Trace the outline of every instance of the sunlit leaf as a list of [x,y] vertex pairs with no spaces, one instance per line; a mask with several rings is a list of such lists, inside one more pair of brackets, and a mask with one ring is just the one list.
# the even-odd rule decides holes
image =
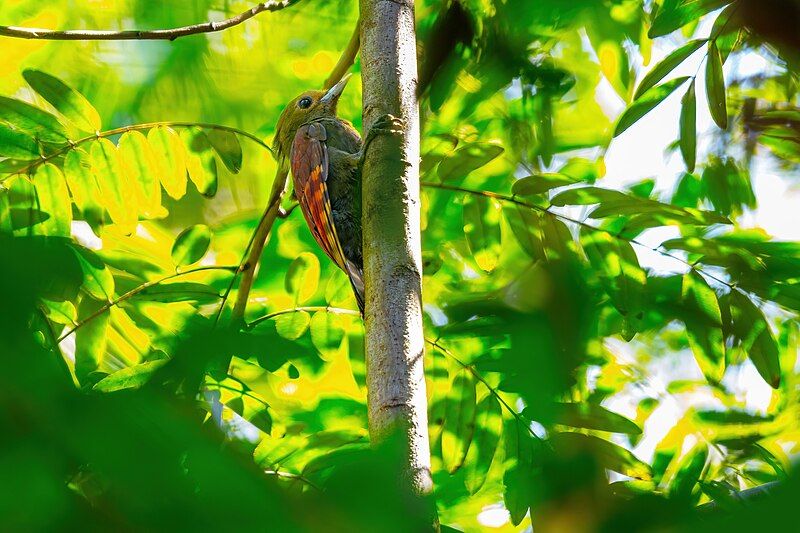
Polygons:
[[648,90],[653,87],[685,60],[696,51],[700,49],[707,41],[706,39],[693,40],[673,51],[654,67],[647,74],[642,80],[637,88],[634,97],[635,100],[642,96]]
[[109,301],[113,299],[114,289],[115,288],[114,279],[110,271],[100,258],[93,251],[77,246],[72,248],[76,255],[83,273],[83,281],[82,288],[94,299],[100,301]]
[[478,266],[486,272],[491,272],[497,265],[499,257],[501,232],[499,223],[501,210],[499,205],[495,200],[481,196],[470,195],[464,198],[463,207],[463,226],[468,245]]
[[484,142],[474,142],[465,144],[443,160],[438,167],[438,175],[442,181],[458,180],[463,178],[473,171],[484,166],[499,156],[504,152],[504,148],[496,144]]
[[687,24],[698,19],[703,15],[719,8],[731,2],[733,0],[665,0],[662,5],[658,8],[648,34],[649,39],[669,34]]
[[93,389],[102,392],[111,392],[124,389],[137,388],[147,383],[154,373],[168,362],[167,360],[155,360],[124,368],[102,379],[94,385]]
[[633,453],[618,445],[595,436],[571,432],[554,433],[551,438],[555,447],[566,452],[574,453],[580,451],[591,453],[601,466],[637,479],[648,480],[652,478],[649,466],[638,459]]
[[276,329],[279,334],[286,339],[293,340],[297,339],[303,335],[309,327],[311,321],[311,317],[307,311],[298,311],[280,315],[276,319]]
[[158,177],[167,194],[174,199],[180,199],[185,194],[187,185],[187,175],[183,143],[177,133],[169,127],[160,126],[152,129],[148,133],[147,138],[154,151],[159,171]]
[[694,487],[700,479],[708,458],[708,448],[706,444],[701,442],[686,454],[681,460],[679,468],[671,482],[669,488],[669,495],[674,498],[686,500],[690,498]]
[[241,170],[242,166],[242,149],[240,143],[236,134],[230,131],[215,129],[206,129],[205,133],[212,147],[228,170],[235,174]]
[[542,215],[537,212],[520,205],[512,204],[503,206],[503,212],[508,223],[511,228],[513,233],[523,250],[533,259],[545,259],[546,257],[542,240]]
[[0,122],[6,122],[12,125],[15,129],[26,133],[40,141],[58,143],[65,143],[68,138],[66,131],[56,117],[41,109],[22,101],[11,98],[0,96]]
[[143,214],[147,216],[153,216],[163,211],[161,204],[161,188],[158,177],[159,169],[155,154],[146,137],[138,131],[126,132],[120,139],[118,146],[122,161],[127,169],[127,175],[134,185],[137,201]]
[[475,430],[470,448],[464,464],[465,485],[470,494],[475,494],[481,489],[485,482],[500,441],[503,425],[500,403],[494,395],[489,393],[477,404],[476,411]]
[[620,117],[614,131],[614,137],[618,136],[668,97],[681,85],[690,78],[686,76],[671,80],[660,85],[653,87],[643,94],[626,109]]
[[37,157],[41,154],[39,147],[34,139],[22,132],[10,128],[0,123],[0,156],[12,158],[28,159]]
[[519,525],[525,517],[532,502],[534,491],[534,483],[538,482],[533,478],[533,460],[535,444],[532,436],[527,427],[515,418],[511,418],[504,421],[503,430],[503,437],[505,445],[505,456],[507,463],[503,478],[504,486],[504,503],[509,512],[512,524]]
[[762,377],[772,388],[779,388],[781,380],[781,373],[778,346],[770,327],[763,313],[748,297],[737,290],[733,290],[730,294],[731,311],[734,333],[740,342],[742,350],[747,354]]
[[91,385],[90,374],[99,369],[105,358],[108,326],[110,316],[107,312],[94,316],[104,304],[89,297],[84,297],[78,306],[78,324],[90,320],[75,332],[75,373],[81,385]]
[[171,252],[172,260],[176,266],[186,266],[197,262],[204,257],[208,250],[210,245],[212,234],[208,226],[201,224],[196,224],[182,231],[175,240]]
[[102,216],[102,208],[99,203],[102,197],[95,173],[93,172],[91,159],[88,153],[80,149],[74,149],[67,154],[64,164],[64,174],[74,203],[87,219],[93,216],[96,220]]
[[186,146],[186,163],[188,174],[190,179],[201,194],[207,197],[212,197],[216,194],[218,186],[218,178],[217,163],[212,151],[210,143],[205,133],[200,128],[182,129],[180,136]]
[[463,464],[471,445],[475,429],[476,417],[476,381],[473,375],[466,369],[461,369],[453,379],[446,401],[442,439],[442,453],[445,467],[451,474],[459,469]]
[[196,282],[167,282],[153,285],[136,294],[137,299],[157,302],[170,303],[190,301],[205,303],[216,302],[220,296],[218,290],[208,285]]
[[685,315],[684,320],[690,345],[701,370],[709,381],[716,383],[721,380],[725,369],[725,347],[722,330],[722,322],[719,303],[715,292],[698,273],[693,270],[683,276],[682,281],[682,298]]
[[706,93],[708,102],[709,110],[714,121],[720,128],[726,129],[728,122],[726,96],[725,83],[720,52],[714,41],[710,41],[708,47],[708,55],[706,65]]
[[687,168],[687,172],[692,173],[695,167],[697,135],[696,128],[696,107],[695,84],[693,79],[681,101],[681,107],[679,135],[679,145],[682,156]]
[[100,118],[98,113],[85,97],[54,76],[34,69],[26,69],[22,74],[29,85],[62,115],[79,129],[83,131],[94,132],[101,128]]
[[555,407],[556,423],[573,427],[633,435],[641,434],[642,430],[632,421],[597,404],[584,402],[580,403],[560,403]]
[[344,324],[341,316],[333,312],[319,311],[312,316],[310,326],[311,339],[314,345],[324,357],[330,358],[332,354],[338,350],[345,336]]
[[551,189],[567,185],[573,184],[577,181],[566,175],[555,173],[549,174],[540,174],[528,176],[515,181],[512,187],[512,193],[519,196],[538,195],[546,192]]
[[320,266],[319,261],[315,255],[308,252],[303,252],[292,263],[286,273],[285,280],[285,288],[288,293],[294,295],[297,303],[302,304],[312,298],[317,291],[319,283],[320,271]]
[[53,322],[64,325],[73,325],[77,319],[77,311],[73,303],[69,301],[46,301],[45,310],[47,318]]
[[138,219],[138,210],[132,185],[128,179],[116,148],[112,142],[106,139],[99,139],[92,143],[90,151],[93,170],[101,192],[101,205],[105,208],[113,222],[128,226],[134,225]]
[[38,168],[34,177],[34,184],[36,188],[40,211],[48,213],[49,217],[38,229],[46,235],[69,236],[71,232],[72,212],[68,189],[64,176],[56,166],[46,163]]

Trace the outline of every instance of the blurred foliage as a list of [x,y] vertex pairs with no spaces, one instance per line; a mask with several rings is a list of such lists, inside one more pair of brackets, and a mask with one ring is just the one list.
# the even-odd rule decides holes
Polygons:
[[[760,206],[752,184],[758,158],[778,164],[785,180],[796,182],[800,155],[800,104],[798,100],[798,3],[793,0],[572,0],[419,0],[417,4],[422,116],[423,243],[427,383],[436,507],[444,530],[590,531],[687,529],[751,531],[790,516],[799,488],[790,470],[800,448],[798,357],[800,298],[800,243],[781,242],[740,222]],[[262,212],[276,168],[268,147],[283,103],[326,79],[358,18],[356,1],[303,0],[282,11],[261,15],[227,31],[163,42],[47,42],[3,38],[0,71],[0,355],[5,367],[0,383],[1,526],[3,530],[265,528],[318,531],[413,531],[429,503],[400,496],[394,450],[368,447],[363,331],[346,277],[317,249],[298,212],[278,222],[265,248],[242,331],[228,327],[238,267]],[[244,0],[13,1],[0,2],[0,23],[53,28],[164,28],[226,18],[251,7]],[[674,93],[682,94],[674,146],[686,164],[671,193],[664,193],[664,175],[622,189],[604,185],[604,155],[611,141]],[[360,84],[352,83],[340,102],[340,114],[360,126]],[[744,507],[737,491],[780,481],[771,498]],[[745,77],[729,67],[756,53],[766,67]],[[680,269],[668,273],[646,265],[643,253],[664,255]],[[764,408],[754,408],[745,389],[756,386],[771,391]],[[700,53],[705,67],[686,77],[672,72]],[[706,107],[717,127],[698,132],[697,111]],[[604,102],[610,92],[626,109],[612,113]],[[668,50],[662,61],[650,64],[653,45]],[[655,248],[647,237],[660,228],[669,230]]]

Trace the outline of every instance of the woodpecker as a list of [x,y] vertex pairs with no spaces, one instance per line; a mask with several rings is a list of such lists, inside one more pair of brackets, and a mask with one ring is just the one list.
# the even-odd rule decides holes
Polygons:
[[381,116],[370,130],[365,143],[351,123],[337,117],[337,103],[350,77],[349,73],[327,91],[312,90],[303,93],[291,100],[279,117],[274,140],[274,150],[281,168],[291,168],[294,192],[308,226],[315,240],[333,262],[347,274],[362,315],[364,311],[364,294],[361,213],[361,169],[365,151],[376,133],[399,133],[400,120],[390,115]]

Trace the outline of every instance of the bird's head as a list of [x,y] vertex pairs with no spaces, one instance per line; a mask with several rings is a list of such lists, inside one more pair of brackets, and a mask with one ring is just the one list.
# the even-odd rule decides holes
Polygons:
[[281,114],[277,123],[273,146],[280,164],[285,162],[289,155],[296,132],[302,125],[312,121],[324,118],[335,118],[338,101],[351,75],[347,73],[339,82],[326,91],[315,90],[304,92],[289,102]]

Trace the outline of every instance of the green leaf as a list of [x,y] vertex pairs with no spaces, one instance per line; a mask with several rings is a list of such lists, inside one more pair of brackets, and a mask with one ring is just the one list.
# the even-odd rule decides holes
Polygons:
[[700,479],[708,458],[708,447],[704,442],[700,442],[693,448],[681,459],[679,468],[669,486],[669,496],[676,499],[686,500],[690,499],[694,488]]
[[131,184],[127,178],[115,145],[107,139],[99,139],[92,143],[90,150],[92,165],[101,193],[101,203],[114,223],[126,226],[134,226],[138,220],[138,210]]
[[464,470],[465,485],[469,493],[473,495],[477,493],[484,484],[498,447],[502,432],[503,424],[501,406],[494,394],[488,393],[477,405],[476,411],[475,430],[471,445],[465,461]]
[[613,136],[618,136],[649,112],[669,96],[681,85],[690,78],[685,76],[664,83],[652,88],[642,95],[627,108],[620,117],[617,123]]
[[88,132],[94,132],[101,129],[101,121],[98,113],[85,97],[71,88],[58,78],[37,70],[27,69],[22,74],[29,85],[61,114],[79,129]]
[[74,246],[72,248],[78,259],[83,275],[82,289],[88,293],[95,300],[106,302],[113,300],[115,286],[113,277],[110,271],[102,260],[92,251],[82,247]]
[[22,132],[10,128],[0,123],[0,156],[12,158],[29,159],[38,157],[40,154],[39,146],[34,139]]
[[236,174],[241,170],[243,157],[241,145],[236,134],[229,131],[214,129],[207,129],[205,132],[209,142],[223,163],[230,172]]
[[295,296],[295,302],[298,304],[303,304],[312,298],[317,291],[319,285],[320,271],[320,264],[318,258],[314,254],[307,252],[303,252],[293,261],[286,272],[285,281],[285,288],[288,293]]
[[571,432],[561,432],[552,435],[551,440],[555,449],[571,454],[581,451],[592,454],[600,465],[608,469],[637,479],[648,480],[652,478],[652,473],[649,465],[641,461],[627,449],[611,442],[595,436]]
[[123,134],[118,143],[119,152],[123,163],[126,167],[128,176],[133,184],[140,210],[144,216],[150,218],[164,212],[161,202],[161,188],[158,178],[159,168],[155,153],[144,135],[136,130]]
[[450,390],[446,398],[442,438],[442,453],[445,468],[451,473],[457,471],[463,464],[470,447],[475,429],[477,396],[476,389],[476,380],[469,370],[461,368],[453,379]]
[[99,220],[102,216],[102,208],[99,203],[102,196],[92,165],[89,154],[80,149],[74,149],[67,154],[64,164],[64,173],[74,203],[87,219],[93,218]]
[[177,237],[172,247],[171,256],[173,261],[176,266],[186,266],[197,262],[204,257],[208,250],[210,245],[212,234],[208,226],[202,224],[198,224],[189,227],[182,231]]
[[710,41],[708,48],[708,55],[706,65],[706,92],[710,113],[715,123],[722,129],[726,129],[728,122],[725,83],[720,52],[714,41]]
[[513,233],[524,252],[533,259],[540,260],[546,259],[542,234],[542,214],[525,207],[515,204],[507,204],[503,206],[503,212],[508,223]]
[[498,263],[501,250],[501,230],[500,225],[501,207],[497,201],[483,196],[469,195],[464,198],[463,207],[463,226],[468,246],[478,266],[487,273],[494,270]]
[[686,326],[689,343],[700,368],[708,380],[713,383],[717,383],[721,381],[725,368],[725,347],[722,329],[722,321],[720,308],[716,293],[696,271],[692,270],[682,277],[682,301],[684,314],[683,319]]
[[310,330],[312,342],[325,359],[330,359],[335,352],[338,351],[345,336],[345,329],[342,317],[336,313],[323,311],[318,311],[311,317]]
[[688,172],[690,173],[694,171],[696,159],[696,105],[695,82],[693,79],[681,101],[681,108],[679,134],[679,147]]
[[440,178],[443,181],[462,179],[475,170],[484,166],[499,156],[504,152],[504,148],[496,144],[485,142],[474,142],[465,144],[443,160],[439,165],[437,171]]
[[55,116],[39,108],[19,100],[0,96],[0,122],[7,122],[17,130],[24,132],[42,142],[61,143],[66,143],[68,137],[64,127]]
[[[107,339],[107,333],[110,317],[109,312],[104,312],[87,322],[75,332],[75,375],[82,386],[91,385],[90,375],[99,369],[105,358]],[[78,306],[78,323],[82,323],[93,315],[103,306],[103,302],[101,302],[87,296],[81,300]]]
[[159,171],[159,180],[169,196],[177,200],[185,195],[187,184],[187,176],[184,147],[183,143],[177,133],[170,128],[162,126],[151,129],[148,133],[147,138],[154,151]]
[[48,214],[49,218],[40,225],[38,229],[44,234],[50,236],[70,236],[72,217],[71,203],[67,186],[64,176],[58,168],[50,163],[46,163],[38,168],[33,179],[36,188],[40,211]]
[[281,336],[289,340],[295,340],[301,337],[309,327],[311,320],[310,314],[305,311],[298,311],[280,315],[276,319],[276,330]]
[[107,376],[94,385],[93,389],[102,392],[111,392],[126,389],[137,388],[147,383],[154,373],[169,361],[165,359],[142,363],[119,370]]
[[49,301],[45,301],[45,312],[48,319],[53,322],[63,325],[74,325],[77,319],[77,311],[73,303],[67,300],[63,301]]
[[517,196],[528,196],[541,194],[555,188],[576,183],[576,180],[563,174],[554,173],[541,174],[528,176],[515,181],[512,187],[512,193]]
[[733,0],[665,0],[656,13],[648,33],[650,39],[657,37],[666,35],[697,19],[710,12],[730,3]]
[[586,402],[580,403],[559,403],[554,409],[556,415],[555,422],[559,424],[577,428],[581,428],[633,435],[638,435],[643,432],[634,422],[623,416],[608,410],[597,404]]
[[220,297],[218,290],[211,286],[196,282],[171,282],[169,283],[159,283],[146,288],[136,295],[136,299],[150,301],[167,303],[186,302],[199,302],[204,303],[217,301]]
[[646,281],[646,274],[639,264],[637,256],[630,243],[602,231],[585,229],[582,233],[582,242],[590,263],[598,273],[601,281],[613,304],[625,319],[627,328],[622,332],[626,340],[630,340],[635,332],[641,331],[644,312]]
[[742,350],[747,354],[762,377],[770,386],[776,389],[780,387],[781,377],[780,363],[778,346],[770,327],[762,311],[754,305],[750,298],[736,290],[732,290],[730,295],[731,312],[734,336],[739,340]]
[[180,136],[186,146],[186,164],[189,177],[197,189],[203,196],[212,197],[216,194],[218,186],[218,176],[217,163],[212,151],[210,143],[205,133],[199,127],[181,130]]
[[707,41],[707,39],[700,39],[690,41],[672,52],[648,72],[641,81],[634,95],[634,100],[638,99],[667,75],[691,55],[702,47]]
[[533,462],[535,443],[527,427],[515,418],[509,418],[504,423],[504,429],[505,457],[507,462],[503,477],[504,487],[504,503],[509,512],[511,521],[515,526],[519,525],[525,517],[532,502],[534,493],[534,482]]

